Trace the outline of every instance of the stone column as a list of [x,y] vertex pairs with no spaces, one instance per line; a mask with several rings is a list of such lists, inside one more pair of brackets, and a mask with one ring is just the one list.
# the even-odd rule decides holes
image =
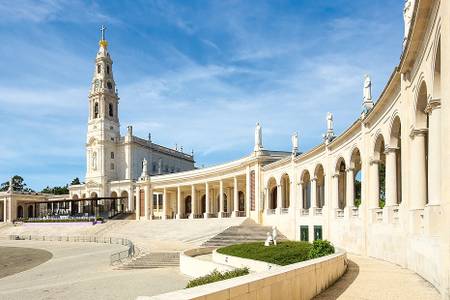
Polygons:
[[317,178],[315,177],[311,179],[311,210],[309,214],[312,216],[315,212],[315,208],[317,207]]
[[245,204],[246,202],[245,208],[246,212],[246,216],[250,216],[250,196],[250,168],[251,167],[247,166],[246,173],[246,181],[245,200]]
[[429,115],[428,153],[428,205],[439,205],[441,201],[441,148],[441,99],[432,99],[427,106],[426,111]]
[[370,190],[369,209],[374,209],[379,208],[379,202],[380,198],[379,191],[379,160],[371,160],[370,163]]
[[239,208],[239,203],[238,186],[238,181],[236,175],[233,180],[233,187],[234,185],[233,194],[233,199],[234,203],[233,212],[233,216],[236,217],[238,216]]
[[205,209],[204,218],[206,219],[208,218],[211,211],[210,206],[209,188],[209,184],[207,181],[205,184]]
[[168,213],[168,207],[167,190],[165,187],[163,190],[163,206],[162,219],[167,219]]
[[3,221],[6,222],[8,221],[7,214],[7,198],[5,197],[3,201],[3,212],[4,218],[3,216]]
[[224,201],[223,194],[223,180],[220,180],[219,185],[219,218],[222,218],[222,215],[224,211],[224,206],[223,199]]
[[177,188],[177,212],[176,219],[181,219],[182,215],[181,206],[182,208],[181,201],[181,188],[179,185]]
[[191,188],[191,214],[189,218],[192,219],[196,218],[195,217],[196,209],[196,194],[195,185],[192,185]]
[[148,200],[149,212],[148,216],[150,220],[153,219],[153,189],[151,185],[149,188],[149,198]]
[[148,185],[147,184],[144,188],[144,198],[145,216],[145,220],[148,220],[149,218],[149,203],[150,193],[150,189]]
[[228,187],[227,190],[227,207],[226,212],[229,213],[232,211],[231,208],[231,199],[232,201],[231,196],[232,198],[231,191],[231,187]]
[[425,147],[425,142],[427,129],[416,129],[411,132],[412,139],[412,149],[411,153],[415,153],[411,158],[411,185],[413,189],[411,195],[410,209],[423,209],[425,206],[427,197],[426,180],[425,176],[426,172]]
[[129,212],[133,212],[134,210],[134,191],[133,187],[131,187],[128,192],[128,210]]
[[281,184],[280,184],[278,185],[277,186],[277,208],[276,212],[279,214],[281,214],[282,202],[282,195]]
[[352,209],[350,208],[354,207],[354,199],[355,195],[354,188],[354,170],[353,168],[349,168],[347,169],[346,178],[346,208]]
[[397,182],[396,173],[397,175],[396,168],[396,148],[388,148],[385,150],[386,158],[386,173],[385,177],[386,191],[386,207],[391,207],[397,205]]
[[140,188],[138,185],[136,188],[136,211],[135,209],[136,213],[136,220],[139,220],[140,218]]
[[334,211],[339,208],[339,174],[334,174],[332,177],[332,185],[333,183],[332,189],[333,197],[333,202],[334,202],[332,206],[333,210]]

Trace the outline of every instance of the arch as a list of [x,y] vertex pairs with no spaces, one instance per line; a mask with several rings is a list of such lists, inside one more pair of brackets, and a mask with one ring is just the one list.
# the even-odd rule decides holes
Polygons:
[[77,194],[74,194],[72,197],[73,200],[77,200],[79,198]]
[[21,205],[20,204],[17,208],[17,217],[18,219],[22,219],[24,216],[23,206]]
[[95,199],[95,198],[99,197],[98,196],[96,192],[92,192],[90,195],[90,197]]
[[191,214],[192,212],[192,205],[191,207],[192,201],[191,202],[192,197],[189,195],[187,196],[186,196],[184,200],[185,204],[185,215]]
[[433,98],[436,99],[440,99],[441,97],[441,45],[440,36],[439,39],[436,50],[435,54],[433,76]]
[[378,199],[378,207],[383,208],[385,204],[386,199],[385,195],[386,185],[385,180],[386,176],[386,171],[385,164],[386,166],[385,145],[385,141],[384,137],[381,133],[377,135],[375,140],[373,152],[374,154],[374,161],[378,167],[378,169],[375,173],[377,177],[375,179],[378,184],[378,193],[377,191]]
[[402,161],[401,135],[401,121],[400,116],[396,115],[393,120],[390,133],[390,140],[389,145],[393,150],[395,154],[395,173],[396,187],[395,196],[396,204],[400,204],[402,201],[402,180],[401,182],[402,175],[401,171]]
[[286,173],[282,175],[280,181],[281,184],[280,184],[282,199],[282,203],[281,207],[284,208],[289,208],[290,206],[290,179],[288,174]]
[[356,207],[359,207],[361,203],[362,199],[362,193],[361,195],[362,190],[361,188],[362,184],[361,179],[362,181],[362,166],[361,153],[358,147],[354,147],[351,153],[350,160],[350,167],[353,171],[353,177],[352,181],[353,187],[353,197],[352,201],[353,201],[352,205]]
[[245,211],[245,196],[243,192],[241,191],[239,191],[238,194],[238,210],[241,211]]
[[303,209],[309,209],[311,206],[311,178],[310,174],[308,170],[304,170],[302,173],[301,179],[300,180],[302,188],[302,205]]
[[[416,164],[414,172],[417,180],[418,195],[416,206],[421,207],[428,203],[428,142],[429,116],[427,111],[428,99],[429,99],[427,86],[424,80],[422,81],[417,96],[415,111],[415,132],[413,136],[413,149],[414,153],[417,153],[414,159],[415,164]],[[425,176],[421,175],[425,173]]]
[[111,192],[111,196],[109,197],[113,198],[117,198],[118,196],[117,197],[117,192],[113,191]]
[[325,204],[325,174],[324,170],[323,165],[319,163],[315,168],[314,175],[316,179],[316,204],[318,208],[322,208]]
[[200,200],[201,206],[201,211],[203,214],[206,213],[206,194],[203,194],[201,198],[201,202]]
[[28,218],[30,218],[34,217],[33,210],[34,212],[33,205],[28,205],[28,209],[27,214]]
[[338,202],[338,208],[340,209],[344,209],[346,205],[346,195],[347,185],[346,172],[347,166],[343,157],[340,157],[337,161],[335,168],[336,169],[336,173],[338,177],[338,192],[337,190],[338,196],[337,194]]
[[277,207],[277,203],[278,191],[276,179],[274,177],[270,177],[267,184],[268,198],[268,208],[271,209],[276,209]]
[[[228,212],[228,206],[227,195],[224,191],[223,196],[223,210],[224,212]],[[217,196],[216,200],[217,202],[217,207],[220,212],[220,193],[218,193]]]

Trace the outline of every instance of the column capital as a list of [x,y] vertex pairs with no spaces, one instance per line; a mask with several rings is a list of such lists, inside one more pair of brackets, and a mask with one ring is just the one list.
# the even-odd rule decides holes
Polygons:
[[410,137],[413,138],[417,136],[424,136],[428,131],[428,129],[426,128],[422,128],[416,129],[418,128],[412,128],[410,132]]
[[394,153],[398,150],[400,149],[398,147],[394,147],[386,146],[384,152],[385,154]]
[[369,161],[370,165],[376,164],[380,164],[381,162],[381,160],[380,159],[376,159],[372,157],[371,157]]
[[313,182],[315,182],[319,179],[317,177],[313,177],[313,179],[312,177],[310,181]]
[[441,107],[441,99],[439,98],[434,98],[436,99],[431,99],[428,103],[425,109],[425,113],[430,114],[431,114],[433,110],[442,108]]

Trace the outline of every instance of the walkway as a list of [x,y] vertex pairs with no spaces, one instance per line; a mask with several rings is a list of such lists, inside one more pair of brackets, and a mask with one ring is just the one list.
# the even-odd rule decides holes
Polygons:
[[314,299],[406,299],[411,300],[415,299],[426,300],[431,300],[440,299],[440,295],[434,287],[415,273],[409,270],[387,262],[371,258],[352,255],[347,255],[350,261],[348,269],[344,276],[328,289]]
[[122,246],[105,244],[89,243],[22,241],[2,241],[2,246],[7,246],[43,249],[53,253],[53,258],[31,269],[9,276],[0,279],[0,299],[12,300],[17,299],[128,299],[134,299],[140,295],[154,295],[184,288],[189,278],[181,274],[178,268],[151,269],[143,270],[114,270],[109,264],[109,255],[113,252],[126,248]]

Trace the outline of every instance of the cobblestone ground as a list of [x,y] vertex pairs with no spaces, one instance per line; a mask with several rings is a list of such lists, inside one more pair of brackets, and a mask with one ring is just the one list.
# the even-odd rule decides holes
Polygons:
[[440,299],[440,295],[433,286],[415,273],[409,270],[387,262],[371,258],[349,255],[348,257],[350,261],[348,269],[344,276],[340,279],[332,286],[315,298],[320,300],[329,299],[374,299],[378,300],[383,299],[406,299],[411,300],[415,299],[428,300]]

